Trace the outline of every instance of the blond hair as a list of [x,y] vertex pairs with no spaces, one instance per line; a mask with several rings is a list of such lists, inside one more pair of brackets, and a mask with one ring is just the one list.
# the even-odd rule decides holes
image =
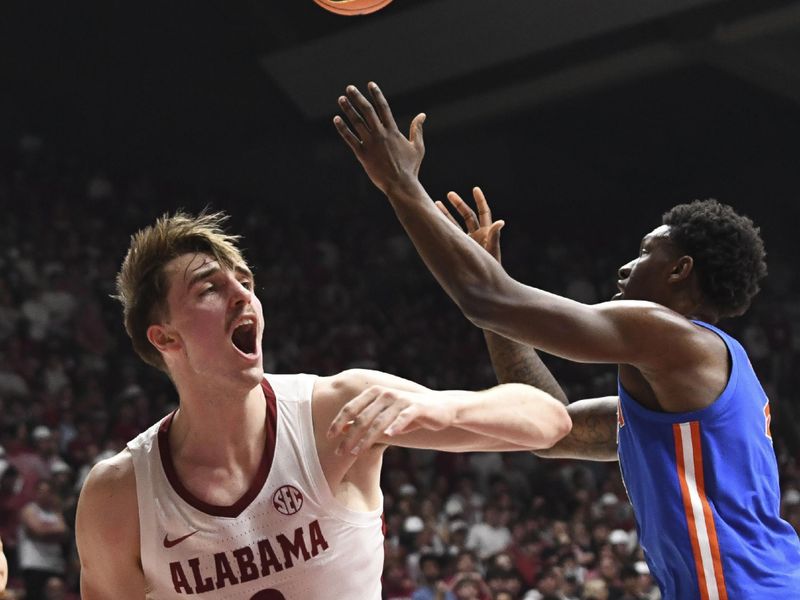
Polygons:
[[196,217],[178,210],[174,215],[165,214],[153,224],[140,230],[131,236],[131,243],[116,279],[116,298],[123,305],[124,325],[136,352],[146,363],[167,372],[166,366],[160,352],[147,339],[147,329],[152,324],[169,317],[167,298],[169,288],[163,267],[173,259],[183,254],[197,252],[209,254],[224,267],[230,269],[246,264],[237,244],[239,236],[227,234],[222,227],[229,217],[222,212],[210,213],[202,212]]

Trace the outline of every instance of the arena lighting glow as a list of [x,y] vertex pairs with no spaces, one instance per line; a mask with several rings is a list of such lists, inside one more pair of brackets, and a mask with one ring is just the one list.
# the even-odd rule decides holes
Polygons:
[[392,0],[314,0],[316,4],[328,11],[336,14],[348,16],[365,15],[375,12],[383,8],[392,2]]

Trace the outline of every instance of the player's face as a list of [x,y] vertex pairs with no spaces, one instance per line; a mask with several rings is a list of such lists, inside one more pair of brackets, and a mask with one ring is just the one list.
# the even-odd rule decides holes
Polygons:
[[666,304],[667,281],[674,268],[676,259],[681,255],[676,245],[669,237],[669,227],[663,224],[642,238],[638,256],[620,268],[618,272],[619,279],[617,283],[619,291],[613,299],[646,300]]
[[169,308],[168,322],[163,325],[165,333],[174,345],[167,344],[166,351],[172,353],[171,360],[182,361],[192,372],[205,377],[209,375],[238,384],[254,386],[259,384],[263,377],[263,361],[261,346],[264,324],[262,306],[254,292],[253,275],[243,263],[232,270],[222,266],[211,256],[201,253],[179,255],[164,267],[169,286],[167,300]]

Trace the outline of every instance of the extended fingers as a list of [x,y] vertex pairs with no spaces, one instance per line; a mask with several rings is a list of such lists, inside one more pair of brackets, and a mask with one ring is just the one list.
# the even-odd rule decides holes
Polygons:
[[373,106],[365,96],[353,85],[349,85],[346,89],[346,98],[353,107],[363,116],[363,120],[371,131],[379,130],[382,124]]
[[352,150],[357,154],[361,149],[361,141],[350,129],[342,118],[338,115],[332,120],[339,134]]
[[413,406],[409,406],[400,412],[391,423],[384,431],[386,435],[391,436],[405,434],[420,428],[420,424],[415,421],[419,411]]
[[362,141],[369,132],[370,128],[364,117],[362,115],[354,106],[350,99],[346,96],[340,96],[338,99],[339,106],[355,129],[355,132]]
[[463,219],[468,231],[470,233],[478,229],[479,225],[478,219],[475,213],[461,198],[457,193],[451,191],[447,195],[447,199]]
[[390,107],[383,93],[375,82],[369,82],[368,88],[372,98],[375,110],[380,120],[386,128],[397,127]]
[[492,224],[492,214],[481,188],[477,186],[473,188],[473,197],[475,201],[479,219],[480,226],[486,226]]
[[[356,431],[354,436],[343,444],[341,452],[349,452],[354,455],[360,454],[364,449],[368,449],[381,440],[387,427],[395,420],[396,414],[399,409],[388,404],[380,411],[368,425],[364,425],[361,429]],[[360,437],[355,436],[361,433]]]
[[358,454],[362,449],[370,446],[378,440],[386,426],[393,420],[396,411],[392,411],[393,401],[392,392],[375,386],[366,390],[345,405],[334,420],[328,434],[329,438],[344,432],[344,436],[336,450],[337,454],[349,453]]
[[348,431],[352,428],[353,423],[364,409],[373,402],[377,393],[377,388],[373,386],[365,390],[343,406],[334,418],[327,433],[329,439]]

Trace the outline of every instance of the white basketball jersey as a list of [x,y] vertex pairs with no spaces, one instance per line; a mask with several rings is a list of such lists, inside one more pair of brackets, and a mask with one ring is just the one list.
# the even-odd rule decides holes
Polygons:
[[251,487],[235,505],[225,507],[209,505],[192,496],[179,482],[170,455],[168,433],[174,412],[127,444],[133,458],[139,509],[142,566],[147,584],[147,599],[155,600],[182,598],[248,600],[380,600],[381,592],[380,580],[383,566],[383,542],[381,509],[366,513],[349,510],[334,498],[322,471],[316,449],[312,421],[311,400],[315,377],[307,375],[269,375],[262,385],[268,406],[267,442],[262,463]]

